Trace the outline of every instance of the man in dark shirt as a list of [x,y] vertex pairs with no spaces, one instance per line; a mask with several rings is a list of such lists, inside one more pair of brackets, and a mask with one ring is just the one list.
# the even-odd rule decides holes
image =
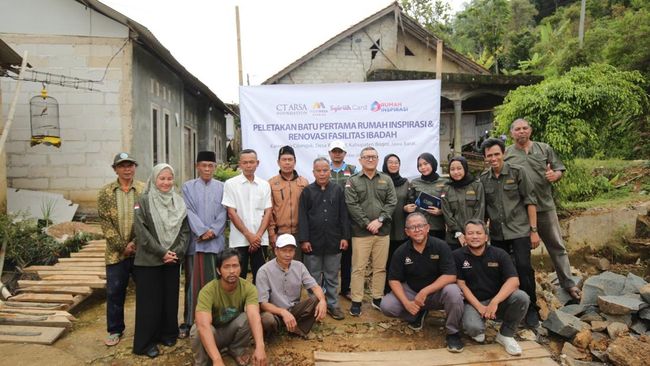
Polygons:
[[461,289],[465,298],[465,306],[462,319],[464,332],[481,344],[485,339],[485,319],[494,319],[499,318],[503,320],[500,330],[496,338],[497,343],[503,345],[507,353],[514,355],[521,355],[522,351],[514,337],[518,325],[526,314],[530,300],[527,294],[519,289],[519,280],[514,266],[510,257],[504,250],[494,246],[487,246],[488,237],[485,222],[473,219],[468,221],[465,226],[465,236],[467,245],[453,252],[458,274],[457,283]]
[[327,311],[334,319],[339,320],[343,319],[344,315],[339,306],[337,293],[338,281],[338,275],[341,259],[341,251],[347,249],[350,232],[350,227],[343,189],[338,185],[330,181],[330,165],[326,158],[316,158],[313,164],[313,172],[315,180],[302,191],[299,202],[298,237],[304,255],[303,262],[312,276],[325,289],[327,304]]
[[459,335],[460,325],[464,305],[461,290],[455,283],[456,279],[456,273],[455,266],[450,248],[444,241],[428,235],[429,231],[429,226],[424,215],[418,211],[409,215],[406,220],[405,232],[410,239],[399,247],[394,253],[390,264],[388,276],[389,285],[392,291],[383,298],[381,304],[381,311],[386,315],[392,317],[399,317],[408,322],[411,329],[418,330],[422,329],[425,318],[429,309],[444,309],[446,314],[447,348],[450,352],[461,352],[464,347]]

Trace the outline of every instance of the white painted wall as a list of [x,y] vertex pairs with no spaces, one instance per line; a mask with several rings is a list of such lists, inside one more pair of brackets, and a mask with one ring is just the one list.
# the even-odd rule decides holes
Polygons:
[[3,3],[9,2],[12,4],[1,4],[0,9],[0,31],[4,33],[30,34],[37,35],[62,35],[127,38],[129,31],[127,27],[108,18],[84,6],[79,2],[72,0],[15,0],[13,1],[4,1]]
[[[30,148],[31,132],[29,114],[29,100],[39,94],[42,87],[40,83],[26,82],[21,88],[14,121],[7,143],[7,182],[10,187],[39,190],[61,193],[68,199],[80,204],[82,210],[94,206],[98,189],[115,176],[110,166],[114,154],[123,149],[122,131],[130,125],[130,89],[123,88],[123,82],[130,80],[130,44],[120,51],[126,39],[70,36],[48,36],[9,34],[0,33],[0,37],[21,55],[25,49],[29,51],[28,61],[36,70],[88,79],[101,79],[106,69],[106,77],[95,92],[52,85],[48,86],[48,94],[59,102],[59,120],[63,142],[60,148],[38,145]],[[1,78],[3,104],[8,105],[14,94],[16,83],[13,79]],[[108,62],[113,54],[117,54],[107,69]],[[6,118],[6,107],[2,119]]]

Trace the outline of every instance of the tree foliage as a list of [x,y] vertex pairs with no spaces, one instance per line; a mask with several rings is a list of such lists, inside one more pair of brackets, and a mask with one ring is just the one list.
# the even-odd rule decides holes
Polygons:
[[646,82],[638,71],[620,71],[612,66],[603,64],[595,64],[587,67],[576,67],[562,76],[549,78],[538,84],[519,88],[509,93],[501,106],[497,108],[495,119],[495,129],[498,134],[508,134],[509,125],[515,118],[525,118],[530,122],[535,132],[535,139],[550,143],[564,159],[570,160],[576,157],[604,156],[629,158],[638,153],[649,154],[637,148],[645,148],[647,136],[643,130],[647,125],[648,98],[642,85]]
[[405,12],[428,30],[445,41],[449,41],[449,37],[452,33],[451,28],[451,9],[448,3],[441,0],[401,0],[400,4]]

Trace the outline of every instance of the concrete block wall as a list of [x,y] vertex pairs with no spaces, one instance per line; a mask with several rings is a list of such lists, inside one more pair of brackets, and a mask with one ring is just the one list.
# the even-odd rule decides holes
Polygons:
[[[397,48],[397,28],[393,15],[389,15],[346,38],[345,38],[306,62],[279,80],[279,83],[290,84],[360,82],[366,81],[367,72],[375,68],[393,68],[387,57],[394,62]],[[380,38],[380,45],[383,52],[377,52],[375,59],[371,58],[372,44]]]
[[[40,145],[30,147],[31,132],[29,114],[29,102],[32,97],[39,95],[42,87],[40,83],[26,82],[22,84],[13,125],[7,143],[7,182],[10,187],[58,192],[74,202],[80,204],[80,211],[93,211],[98,188],[116,177],[110,166],[115,153],[126,147],[123,139],[124,131],[130,124],[130,104],[124,102],[130,100],[130,89],[122,88],[125,81],[130,85],[130,43],[125,46],[126,38],[111,38],[68,36],[46,36],[0,33],[1,37],[20,54],[28,50],[28,61],[35,70],[85,79],[99,80],[106,74],[103,81],[94,85],[97,91],[91,91],[47,84],[48,95],[56,99],[59,105],[59,121],[62,144],[60,148]],[[3,104],[8,107],[14,94],[17,82],[11,79],[1,78]],[[4,108],[4,119],[9,108]],[[115,55],[109,66],[108,61]]]

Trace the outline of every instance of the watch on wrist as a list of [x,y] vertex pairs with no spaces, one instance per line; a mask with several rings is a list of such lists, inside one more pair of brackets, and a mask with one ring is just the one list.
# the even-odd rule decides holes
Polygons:
[[385,222],[384,221],[384,217],[383,216],[379,216],[377,220],[381,223]]
[[457,239],[464,234],[461,232],[456,232],[454,235],[455,238]]
[[537,226],[531,226],[530,229],[531,232],[536,233],[538,232],[538,230]]

